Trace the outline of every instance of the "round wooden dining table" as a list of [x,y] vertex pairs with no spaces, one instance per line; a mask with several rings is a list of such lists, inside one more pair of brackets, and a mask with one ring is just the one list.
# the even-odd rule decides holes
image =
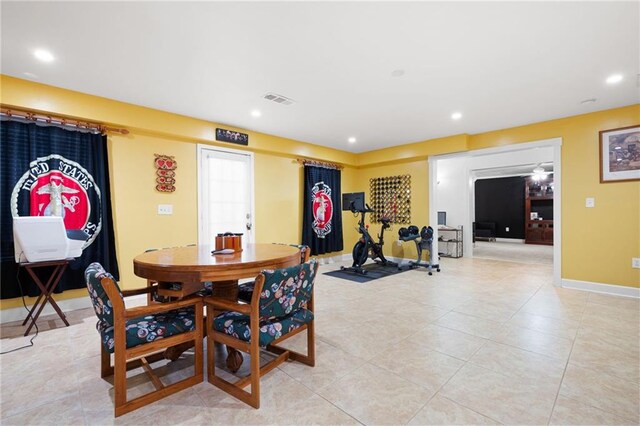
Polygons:
[[151,280],[166,282],[179,282],[183,283],[212,281],[213,282],[235,281],[245,278],[255,277],[263,270],[289,267],[300,263],[300,251],[296,247],[278,244],[246,244],[242,251],[231,254],[211,254],[214,249],[214,245],[203,245],[169,248],[145,252],[135,257],[133,261],[135,275]]
[[[291,246],[278,244],[246,244],[242,251],[230,254],[211,254],[215,247],[211,245],[203,245],[169,248],[145,252],[135,257],[133,261],[135,275],[147,279],[149,283],[159,282],[158,294],[175,297],[184,297],[203,289],[203,283],[209,281],[213,282],[213,295],[237,302],[238,292],[238,279],[256,277],[262,270],[284,268],[300,264],[300,249]],[[227,366],[236,372],[242,362],[242,355],[228,348]],[[162,287],[167,283],[181,283],[180,290],[176,290],[173,286]]]

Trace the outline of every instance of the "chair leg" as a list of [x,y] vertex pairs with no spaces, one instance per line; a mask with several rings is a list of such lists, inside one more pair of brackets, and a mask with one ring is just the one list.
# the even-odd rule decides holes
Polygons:
[[[288,359],[300,362],[313,367],[315,366],[315,342],[314,323],[312,320],[311,322],[278,340],[266,347],[267,350],[273,353],[278,354],[288,353]],[[278,346],[279,343],[303,331],[307,331],[307,351],[306,355],[295,351]]]
[[206,322],[207,338],[206,336],[207,344],[207,378],[209,382],[213,384],[213,382],[215,375],[215,350],[213,336],[213,309],[207,305]]
[[203,347],[204,329],[206,325],[205,320],[203,317],[203,307],[201,306],[196,308],[196,323],[197,331],[195,340],[194,351],[194,376],[200,378],[199,382],[203,382]]
[[[162,353],[158,353],[149,357],[144,357],[126,362],[126,353],[120,354],[116,350],[115,355],[114,377],[115,409],[115,418],[135,410],[143,406],[159,400],[175,393],[202,382],[203,378],[202,369],[202,335],[199,331],[194,334],[193,343],[195,347],[194,366],[194,375],[167,386],[163,384],[159,378],[155,376],[148,362],[154,362],[163,359]],[[126,372],[131,368],[136,368],[141,366],[151,377],[156,390],[135,398],[131,400],[127,400],[127,383]],[[120,355],[122,358],[122,362],[119,361]]]
[[127,366],[125,348],[120,349],[116,346],[114,353],[114,396],[115,418],[127,412],[122,410],[127,402],[127,389],[126,378]]
[[[259,351],[256,356],[251,355],[251,371],[257,369],[258,373],[252,373],[248,376],[233,383],[230,382],[220,377],[216,376],[215,371],[215,364],[213,364],[215,356],[208,357],[208,381],[213,385],[228,393],[239,400],[255,408],[259,408],[259,384],[260,376]],[[208,342],[208,350],[214,351],[214,340],[212,336]],[[251,382],[251,392],[247,392],[242,388]]]
[[257,409],[260,408],[260,379],[261,375],[260,368],[260,349],[258,336],[254,337],[252,335],[250,359],[251,377],[251,394],[249,404],[250,405]]
[[314,321],[312,320],[307,327],[307,353],[308,363],[311,367],[315,367],[315,336]]
[[101,352],[101,378],[109,377],[114,374],[114,369],[111,365],[111,353],[107,352],[102,343],[100,344]]
[[[255,408],[260,408],[260,379],[262,375],[266,374],[285,361],[290,358],[311,366],[315,366],[315,338],[313,322],[295,331],[298,332],[307,331],[307,355],[299,354],[277,346],[268,345],[266,349],[280,355],[262,368],[260,365],[260,352],[259,339],[255,338],[251,340],[248,349],[245,345],[242,350],[248,352],[250,356],[250,374],[232,383],[215,375],[215,350],[214,346],[216,333],[208,327],[207,343],[208,353],[207,357],[208,379],[210,383],[249,405]],[[247,393],[243,388],[250,384],[251,386],[251,391]],[[259,333],[253,333],[254,336]],[[228,342],[223,339],[228,345]],[[257,323],[255,327],[257,330]]]
[[240,383],[246,383],[242,378],[235,384],[215,375],[215,333],[213,330],[213,308],[208,304],[206,317],[207,337],[207,376],[208,382],[233,396],[243,402],[255,408],[259,408],[260,376],[260,349],[258,339],[253,339],[250,346],[251,370],[250,376],[251,390],[250,394],[242,388],[247,384],[238,385]]
[[[232,395],[245,403],[255,407],[255,402],[253,402],[253,393],[260,385],[254,386],[252,382],[251,394],[235,384],[228,381],[220,377],[216,376],[216,353],[213,325],[214,311],[212,305],[207,305],[206,325],[207,333],[207,381],[213,385]],[[258,370],[260,370],[260,355],[258,351]],[[254,356],[251,356],[251,366],[253,370]],[[257,379],[260,380],[260,373],[258,372]]]
[[[313,318],[307,325],[307,360],[306,364],[315,367],[315,321]],[[308,303],[308,307],[312,313],[315,309],[315,299],[313,296],[313,288],[312,293],[310,299]]]

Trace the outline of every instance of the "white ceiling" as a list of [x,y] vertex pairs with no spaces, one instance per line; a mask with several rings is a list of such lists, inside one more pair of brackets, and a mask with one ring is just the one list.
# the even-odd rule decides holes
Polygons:
[[497,178],[515,176],[528,176],[534,174],[533,169],[540,166],[547,173],[553,173],[553,162],[549,162],[547,163],[532,163],[509,166],[493,168],[478,169],[474,171],[474,176],[479,179]]
[[[1,2],[2,73],[135,104],[345,150],[358,152],[461,133],[476,133],[631,104],[639,103],[638,75],[640,71],[640,10],[638,2],[567,2],[499,3],[495,2],[327,3],[203,3],[166,2],[98,3]],[[284,106],[261,99],[269,91],[294,99],[294,105]],[[32,56],[36,48],[48,48],[57,58],[50,64],[41,63]],[[624,75],[622,83],[608,86],[604,80],[614,72]],[[455,110],[463,113],[463,119],[454,122],[450,117]],[[258,119],[249,114],[254,108],[263,112]],[[393,70],[404,70],[404,76],[392,77]],[[597,102],[584,105],[579,102],[596,97]],[[346,141],[352,135],[358,139],[354,145]]]

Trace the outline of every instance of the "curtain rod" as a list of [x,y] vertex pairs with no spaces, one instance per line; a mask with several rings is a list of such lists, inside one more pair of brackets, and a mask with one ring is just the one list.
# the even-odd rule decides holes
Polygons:
[[339,164],[335,163],[307,159],[301,158],[299,158],[295,160],[300,164],[320,167],[331,169],[343,170],[343,166]]
[[129,129],[111,127],[101,124],[93,122],[71,119],[60,116],[46,114],[42,114],[26,110],[15,109],[2,106],[0,109],[0,114],[10,117],[15,117],[36,122],[42,122],[52,124],[75,127],[81,129],[94,130],[104,134],[110,132],[125,135],[129,133]]

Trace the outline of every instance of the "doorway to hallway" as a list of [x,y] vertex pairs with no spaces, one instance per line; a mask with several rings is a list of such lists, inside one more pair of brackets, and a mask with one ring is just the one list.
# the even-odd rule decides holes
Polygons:
[[[537,261],[546,263],[550,253],[552,260],[555,285],[560,285],[561,273],[561,138],[540,141],[431,157],[429,163],[430,191],[429,195],[430,215],[430,223],[438,223],[438,212],[446,212],[447,227],[463,227],[463,236],[464,256],[473,257],[501,258],[505,260],[517,261],[527,258],[527,249],[523,243],[524,238],[513,239],[508,236],[502,241],[494,235],[490,241],[503,242],[509,245],[489,246],[483,244],[474,246],[473,235],[473,225],[476,221],[475,196],[475,184],[477,180],[500,176],[520,176],[530,173],[542,163],[548,163],[554,175],[554,201],[552,209],[554,218],[553,235],[554,244],[541,249]],[[525,222],[525,218],[522,214],[520,221]],[[439,235],[436,228],[436,240]]]

